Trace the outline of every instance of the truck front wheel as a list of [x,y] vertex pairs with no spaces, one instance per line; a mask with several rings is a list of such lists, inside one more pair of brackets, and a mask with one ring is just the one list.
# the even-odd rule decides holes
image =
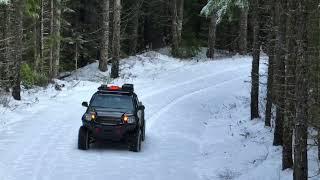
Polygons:
[[78,139],[78,149],[83,150],[88,150],[89,148],[89,133],[87,128],[83,126],[81,126],[79,130]]
[[141,147],[142,133],[141,129],[139,129],[134,135],[131,139],[130,143],[129,144],[129,150],[135,152],[139,152],[141,151]]

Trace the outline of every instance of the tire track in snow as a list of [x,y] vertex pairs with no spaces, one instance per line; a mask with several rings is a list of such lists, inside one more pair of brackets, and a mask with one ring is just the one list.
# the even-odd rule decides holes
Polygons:
[[[42,180],[47,179],[51,179],[55,176],[54,174],[55,166],[59,164],[60,159],[63,155],[63,151],[67,150],[69,146],[73,143],[73,138],[64,139],[63,137],[73,137],[71,136],[75,133],[74,132],[69,130],[74,127],[74,123],[65,123],[64,120],[66,119],[70,119],[70,120],[74,118],[73,113],[70,112],[68,115],[61,119],[57,119],[55,123],[52,124],[54,124],[56,128],[55,129],[51,129],[50,133],[48,133],[48,135],[47,139],[51,139],[50,140],[46,146],[44,151],[40,154],[40,157],[37,162],[33,172],[33,179]],[[69,174],[69,179],[75,179],[73,174]],[[50,164],[50,168],[49,166],[42,166],[46,164]],[[40,174],[44,172],[47,172],[47,174]],[[73,104],[72,102],[69,106],[71,107]],[[46,157],[50,157],[47,161]],[[49,136],[53,134],[55,135],[53,136]],[[43,177],[44,175],[48,178]],[[76,96],[78,95],[74,95],[72,96]],[[73,101],[69,101],[67,102],[71,102]],[[60,106],[59,104],[56,106]],[[54,149],[54,151],[51,150]]]
[[187,81],[175,84],[176,85],[169,86],[165,88],[159,89],[161,90],[151,91],[153,92],[142,96],[141,99],[142,100],[149,98],[157,94],[167,91],[171,89],[178,88],[178,87],[190,84],[192,84],[198,81],[206,79],[210,77],[212,77],[227,73],[227,72],[231,72],[235,70],[244,68],[248,68],[248,65],[245,65],[234,68],[231,68],[218,72],[213,73],[206,75],[195,78],[192,79]]
[[[20,171],[18,170],[24,170],[22,171],[29,170],[28,167],[33,167],[34,163],[33,161],[34,153],[38,152],[39,149],[35,148],[41,143],[43,135],[43,133],[42,133],[32,140],[28,139],[30,142],[27,146],[23,148],[23,152],[20,154],[19,154],[17,158],[16,157],[12,163],[6,166],[10,169],[9,171],[10,173],[13,169],[14,173],[7,174],[7,177],[4,179],[10,179],[10,178],[13,174],[17,175],[18,174],[14,174]],[[45,134],[47,134],[50,127],[48,124],[47,126],[43,127],[41,127],[41,129],[45,129]],[[33,173],[33,171],[29,172],[27,173]],[[27,136],[29,135],[28,133]]]
[[[53,132],[58,132],[59,130],[59,126],[52,126],[52,124],[56,124],[57,120],[53,121],[49,122],[51,123],[44,123],[47,125],[44,127],[40,125],[40,129],[45,130],[34,139],[31,144],[26,147],[23,152],[17,157],[13,163],[12,168],[15,172],[18,169],[27,169],[32,174],[31,179],[43,179],[37,175],[39,174],[41,167],[42,169],[41,164],[50,150],[53,146],[56,141],[59,134]],[[43,143],[43,138],[47,139],[48,140],[45,144],[41,143],[42,141]],[[35,158],[35,154],[37,155],[38,159],[33,159],[34,156]]]
[[[62,131],[60,126],[56,126],[55,128],[51,129],[50,128],[50,132],[46,138],[47,140],[48,138],[48,142],[40,152],[39,155],[39,157],[36,162],[33,168],[33,179],[36,180],[42,180],[45,178],[41,176],[42,168],[47,168],[46,166],[42,166],[44,161],[46,161],[46,157],[49,157],[48,155],[50,152],[50,150],[52,150],[56,148],[55,144],[57,143],[62,135],[65,135],[62,133],[57,133],[60,132],[65,132],[63,131]],[[53,158],[57,158],[55,157],[50,156],[50,159]],[[52,135],[53,133],[53,137]],[[43,136],[42,138],[44,138]]]
[[[29,117],[38,120],[29,125],[34,125],[34,130],[40,128],[39,132],[31,132],[30,127],[25,135],[25,139],[31,143],[21,142],[21,145],[16,145],[10,149],[19,148],[25,146],[25,153],[18,154],[20,150],[8,155],[16,155],[12,161],[17,161],[17,157],[21,156],[18,161],[17,167],[22,169],[15,169],[12,163],[8,166],[4,166],[9,170],[6,175],[13,179],[37,179],[41,180],[52,179],[118,179],[123,176],[116,176],[131,167],[139,167],[135,173],[127,172],[122,179],[182,179],[184,175],[188,179],[197,179],[194,175],[198,173],[191,172],[193,165],[194,157],[198,152],[197,147],[190,148],[188,153],[181,154],[177,156],[175,153],[177,147],[187,148],[191,145],[198,143],[196,139],[190,138],[185,134],[179,132],[167,135],[166,137],[158,137],[155,133],[151,133],[145,144],[146,148],[143,149],[143,153],[135,154],[125,151],[104,150],[94,149],[92,151],[83,153],[76,149],[76,132],[73,131],[78,128],[78,123],[77,114],[82,113],[79,108],[75,108],[76,99],[87,97],[89,91],[80,95],[61,97],[64,101],[52,104],[45,111],[37,112],[36,116]],[[171,108],[177,105],[181,106],[188,100],[198,93],[207,93],[208,90],[217,91],[219,87],[227,88],[226,84],[237,80],[243,77],[247,77],[250,75],[239,77],[243,73],[242,68],[248,68],[244,65],[225,69],[218,68],[212,69],[216,73],[201,72],[191,73],[188,80],[182,76],[178,79],[177,83],[165,87],[165,89],[157,89],[152,83],[150,90],[154,89],[151,94],[146,93],[141,99],[145,98],[154,106],[150,110],[151,116],[147,126],[151,128],[155,125],[158,119],[162,117],[163,113],[172,113]],[[72,107],[73,111],[69,111],[67,116],[63,116],[60,120],[54,117],[57,112],[65,112],[65,107]],[[160,98],[172,89],[173,93],[169,97],[160,103],[150,98],[154,96]],[[169,77],[159,79],[161,83],[170,80]],[[190,88],[190,84],[200,81],[200,83]],[[108,171],[109,168],[117,167],[117,171]],[[178,73],[188,73],[190,69],[186,69]],[[43,115],[49,116],[49,119],[41,119]],[[164,150],[156,153],[158,147]],[[176,136],[174,140],[168,138],[171,136]],[[49,108],[58,108],[53,111]],[[79,93],[78,89],[74,94]],[[187,142],[180,142],[180,139]],[[24,120],[29,120],[29,118],[24,118]],[[11,158],[5,158],[7,161]],[[184,171],[188,168],[188,172]]]
[[233,81],[242,79],[245,77],[247,77],[247,74],[246,76],[242,76],[228,80],[223,81],[223,82],[210,86],[196,90],[179,97],[174,99],[168,104],[164,107],[160,109],[157,113],[153,115],[149,118],[148,119],[152,120],[148,122],[147,127],[149,129],[151,129],[154,123],[158,121],[155,120],[159,119],[162,114],[166,112],[175,105],[196,94],[200,93],[204,91],[206,91],[212,88],[216,88]]
[[[58,142],[61,137],[65,135],[63,132],[68,132],[66,129],[70,128],[73,124],[71,123],[61,123],[61,119],[57,116],[48,116],[48,114],[59,114],[60,109],[52,108],[56,111],[48,111],[42,110],[35,114],[33,114],[24,118],[27,122],[31,119],[35,119],[34,124],[35,122],[36,127],[31,130],[39,130],[40,134],[35,134],[35,131],[31,131],[29,128],[24,137],[28,138],[29,143],[24,143],[25,147],[17,147],[22,149],[22,152],[17,156],[16,156],[12,162],[6,165],[10,170],[7,173],[4,179],[7,180],[14,177],[11,175],[15,174],[15,178],[18,177],[22,178],[22,175],[28,175],[28,178],[36,180],[37,179],[41,180],[45,179],[41,173],[44,168],[48,168],[48,160],[57,159],[57,157],[50,156],[52,153],[56,155],[56,148],[55,144]],[[63,102],[56,102],[53,104],[51,104],[51,108],[54,107],[60,107]],[[22,171],[27,171],[29,174],[21,174]],[[48,119],[44,119],[40,117],[51,117]],[[12,169],[15,173],[12,173],[11,173]],[[43,141],[44,138],[47,141]],[[44,163],[47,163],[45,167]],[[36,159],[33,157],[37,157]],[[48,176],[48,174],[45,175]]]

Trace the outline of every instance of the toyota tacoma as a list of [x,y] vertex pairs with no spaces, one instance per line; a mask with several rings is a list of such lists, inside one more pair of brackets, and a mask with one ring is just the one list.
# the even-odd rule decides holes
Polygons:
[[135,93],[133,84],[125,84],[120,87],[113,85],[101,85],[96,93],[94,93],[89,103],[83,101],[82,106],[88,108],[82,117],[82,125],[79,130],[78,139],[78,148],[81,150],[88,150],[91,144],[98,140],[103,142],[118,141],[126,142],[130,151],[139,152],[141,149],[141,144],[145,139],[145,125],[144,112],[145,106],[139,100]]

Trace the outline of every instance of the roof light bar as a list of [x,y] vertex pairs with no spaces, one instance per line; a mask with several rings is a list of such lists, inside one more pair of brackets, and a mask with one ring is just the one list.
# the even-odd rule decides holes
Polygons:
[[120,91],[127,92],[131,93],[134,92],[134,85],[132,84],[123,84],[122,87],[115,85],[102,85],[97,89],[100,91]]
[[115,86],[113,85],[109,87],[108,86],[108,90],[119,90],[122,89],[118,86]]

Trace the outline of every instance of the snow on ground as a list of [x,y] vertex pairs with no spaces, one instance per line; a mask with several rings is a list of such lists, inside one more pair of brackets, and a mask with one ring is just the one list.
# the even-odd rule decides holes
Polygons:
[[[161,180],[165,179],[202,180],[229,180],[233,179],[244,180],[283,180],[292,179],[292,171],[281,172],[281,148],[272,146],[272,130],[264,127],[262,120],[249,121],[249,101],[251,58],[239,56],[221,59],[217,61],[194,60],[182,61],[154,52],[147,52],[121,61],[121,78],[113,81],[106,77],[108,73],[98,73],[96,63],[80,69],[64,81],[57,82],[66,85],[62,91],[55,91],[53,87],[42,89],[24,90],[22,102],[9,101],[8,108],[0,107],[0,180],[17,180],[24,179],[37,180],[74,179],[78,180],[103,179],[131,179],[135,180],[148,179]],[[135,88],[146,107],[147,135],[146,140],[140,153],[129,152],[126,147],[120,144],[94,144],[89,151],[78,151],[77,146],[78,129],[81,124],[80,118],[85,110],[80,103],[89,99],[101,82],[120,84],[126,82],[135,84]],[[261,73],[266,73],[263,67]]]

